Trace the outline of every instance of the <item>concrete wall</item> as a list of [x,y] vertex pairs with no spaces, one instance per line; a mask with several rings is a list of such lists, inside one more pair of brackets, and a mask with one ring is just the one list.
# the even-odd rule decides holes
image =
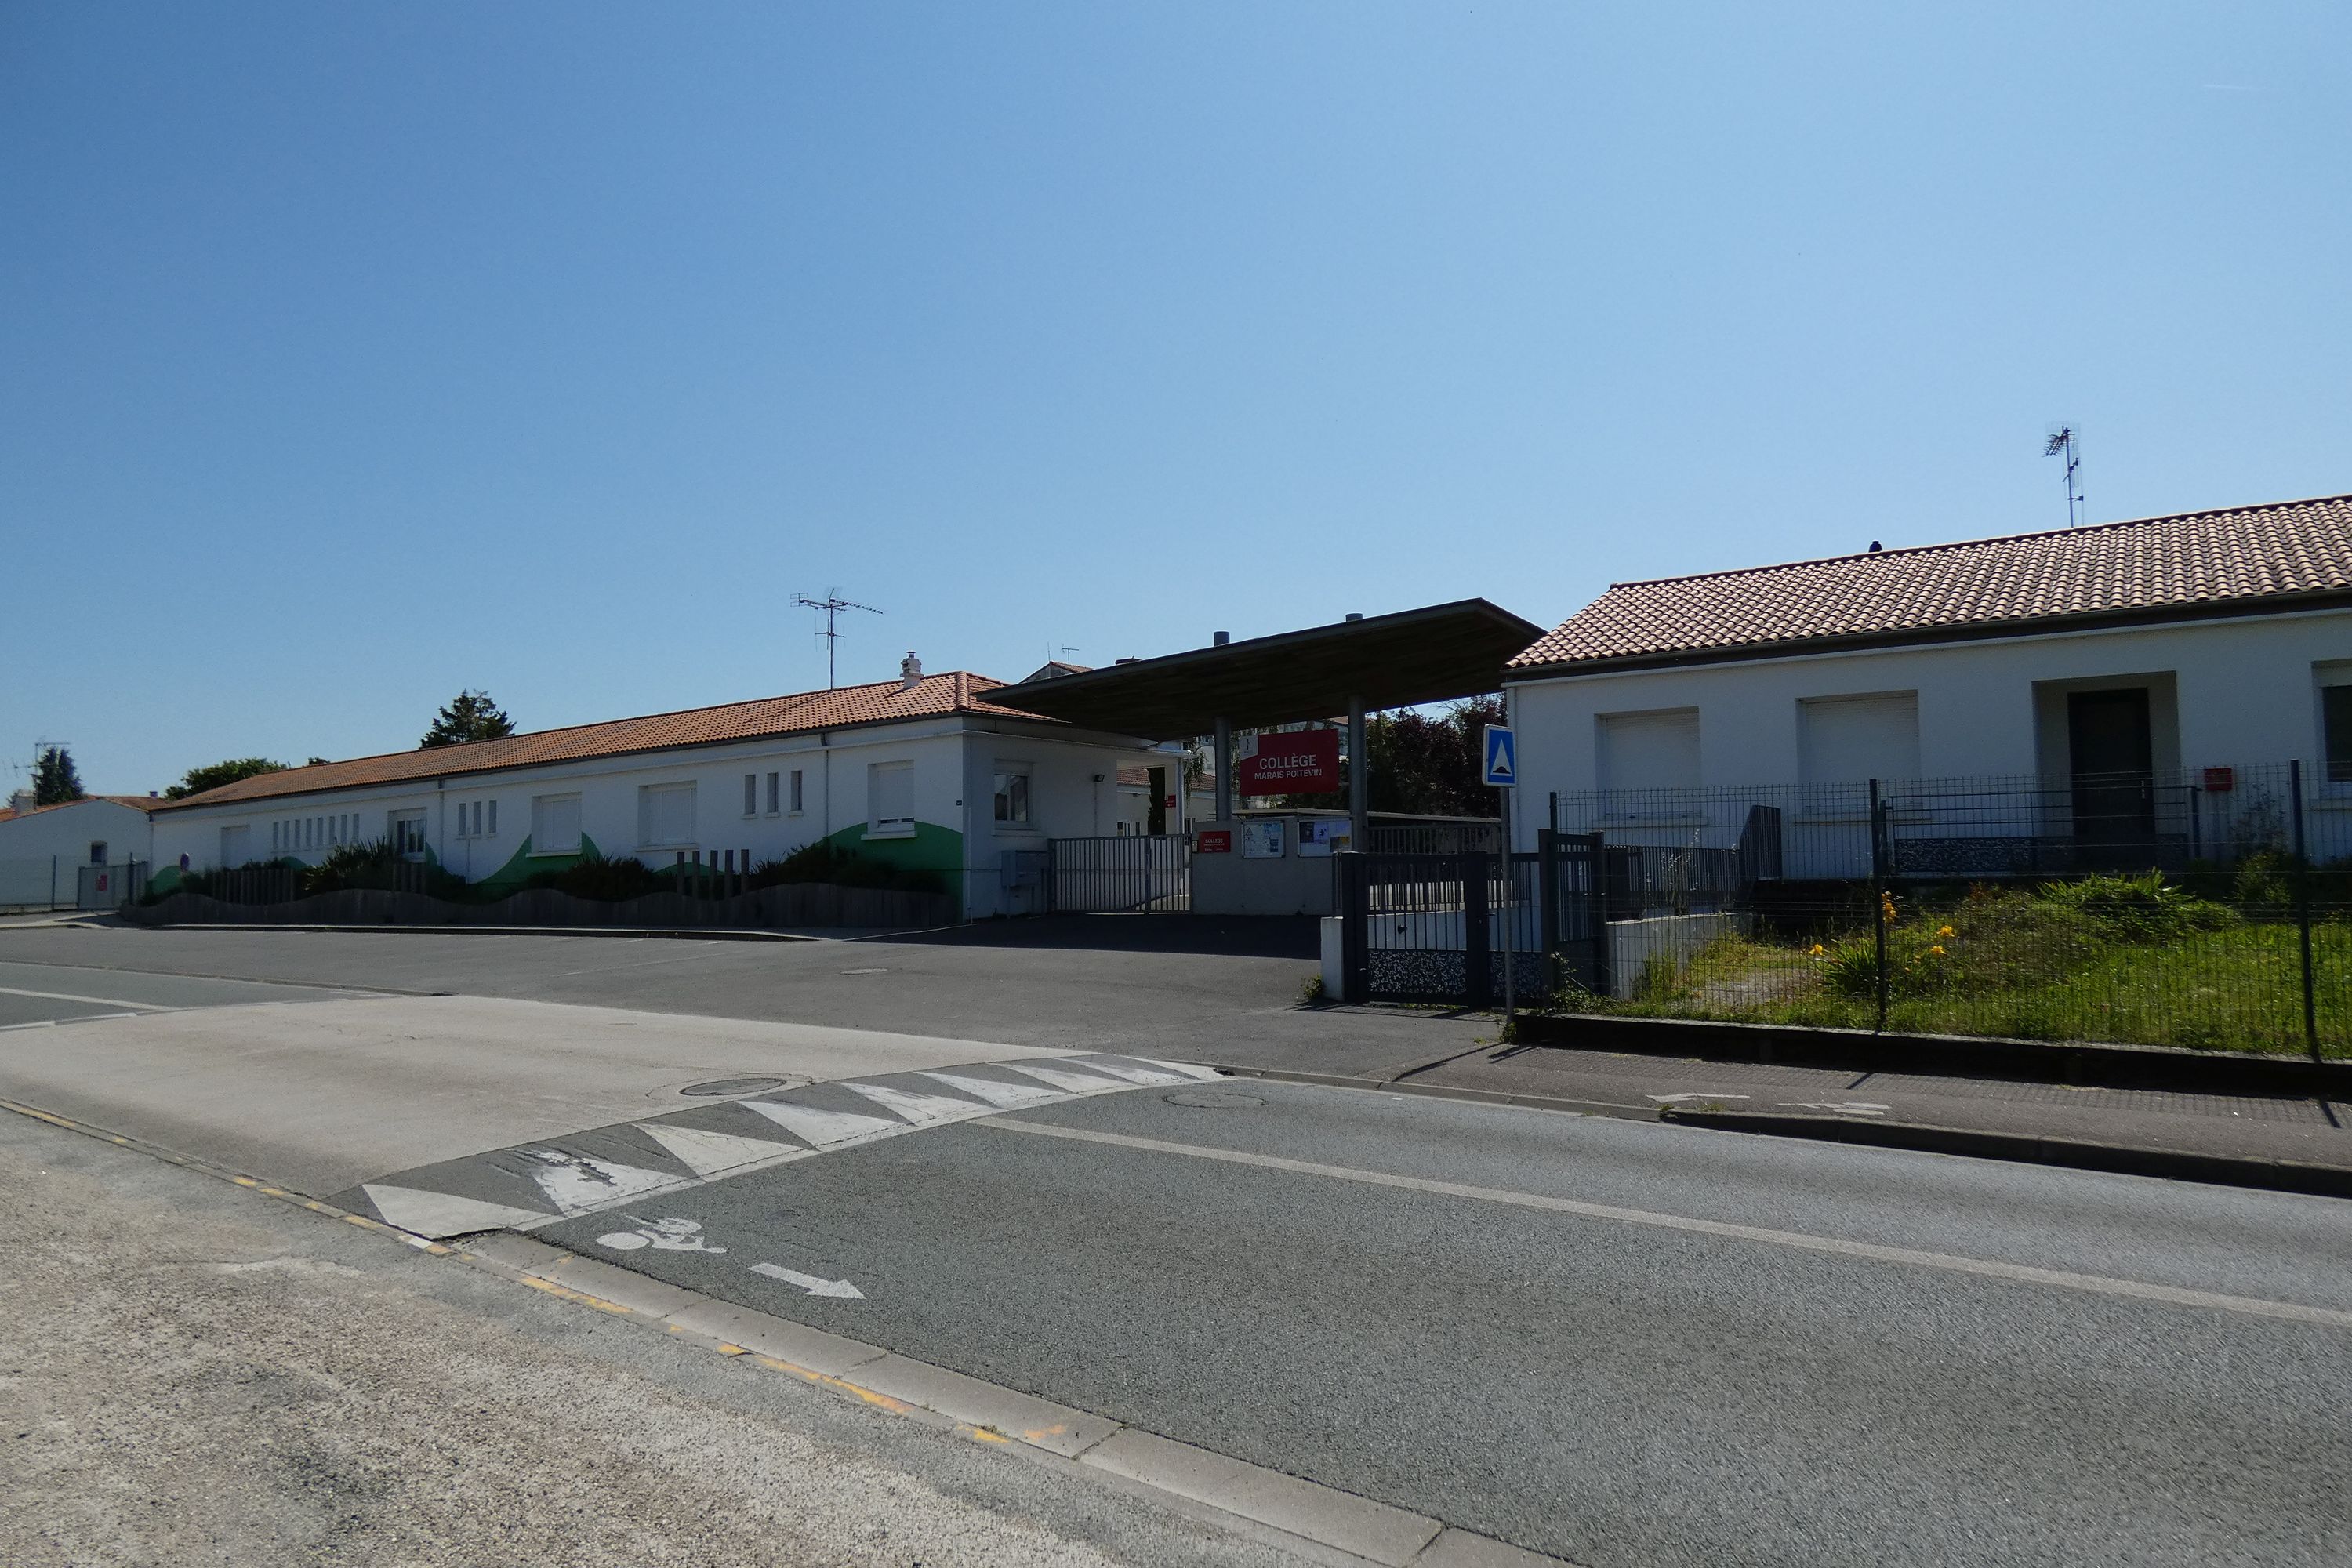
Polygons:
[[1191,858],[1191,908],[1193,913],[1229,915],[1328,915],[1336,912],[1335,859],[1328,856],[1300,856],[1297,818],[1283,816],[1285,854],[1279,858],[1248,858],[1244,856],[1244,822],[1196,822],[1191,826],[1195,845],[1203,830],[1230,833],[1232,847],[1230,853],[1201,854],[1196,847]]
[[103,844],[105,864],[120,866],[133,860],[152,861],[152,832],[147,812],[103,799],[93,798],[51,808],[38,809],[0,820],[0,909],[46,909],[52,906],[52,887],[58,906],[70,907],[75,903],[79,868],[91,864],[92,847]]
[[1698,786],[1800,784],[1799,702],[1811,698],[1916,691],[1921,777],[2019,775],[2062,781],[2067,774],[2062,695],[2067,685],[2149,685],[2158,768],[2303,762],[2310,771],[2323,754],[2315,666],[2352,659],[2352,611],[2326,611],[2137,629],[2044,636],[1871,652],[1783,658],[1716,666],[1517,681],[1507,689],[1519,740],[1522,783],[1514,836],[1520,848],[1531,847],[1549,791],[1581,792],[1600,788],[1596,738],[1601,715],[1692,707],[1698,712]]

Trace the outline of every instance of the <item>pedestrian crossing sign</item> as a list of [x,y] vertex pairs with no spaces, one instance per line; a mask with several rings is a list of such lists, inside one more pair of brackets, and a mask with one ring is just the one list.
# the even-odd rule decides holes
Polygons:
[[1484,728],[1482,782],[1490,786],[1507,787],[1517,784],[1515,731],[1509,727],[1488,725]]

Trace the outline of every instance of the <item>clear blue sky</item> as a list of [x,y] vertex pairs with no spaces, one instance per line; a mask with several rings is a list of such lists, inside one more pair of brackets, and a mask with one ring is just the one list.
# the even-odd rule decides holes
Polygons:
[[68,739],[92,789],[146,790],[223,755],[344,756],[409,746],[459,686],[486,686],[529,729],[822,686],[824,659],[793,593],[833,586],[888,614],[853,621],[843,679],[886,678],[902,653],[1013,679],[1064,643],[1089,664],[1475,594],[1554,623],[1614,580],[2063,524],[2058,467],[2039,447],[2058,420],[2082,427],[2095,520],[2352,489],[2352,6],[2311,5],[37,5],[0,7],[0,753]]

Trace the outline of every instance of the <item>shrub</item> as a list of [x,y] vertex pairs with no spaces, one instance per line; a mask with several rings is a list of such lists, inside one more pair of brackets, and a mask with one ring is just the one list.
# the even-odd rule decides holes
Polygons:
[[750,890],[793,883],[824,883],[837,886],[933,892],[946,891],[944,880],[935,870],[903,868],[818,839],[779,859],[765,860],[753,868],[745,885]]
[[550,889],[585,900],[606,902],[622,901],[663,889],[670,884],[635,857],[608,858],[592,848],[572,866],[561,870],[537,873],[524,883],[529,889]]

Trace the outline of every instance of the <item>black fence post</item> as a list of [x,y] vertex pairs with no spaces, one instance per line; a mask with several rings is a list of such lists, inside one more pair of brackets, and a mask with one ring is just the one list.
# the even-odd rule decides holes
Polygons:
[[1591,929],[1593,946],[1592,985],[1595,994],[1604,999],[1613,997],[1613,945],[1610,927],[1610,910],[1612,892],[1609,883],[1609,860],[1604,833],[1596,831],[1585,836],[1588,847],[1588,878]]
[[2303,1018],[2307,1051],[2315,1062],[2321,1060],[2322,1053],[2316,1024],[2315,976],[2310,910],[2310,871],[2305,836],[2305,809],[2301,761],[2290,762],[2290,790],[2292,800],[2293,843],[2295,865],[2295,899],[2300,950]]
[[1869,782],[1872,879],[1874,905],[1872,915],[1875,935],[1875,978],[1876,1031],[1883,1033],[1886,1027],[1889,998],[1888,931],[1891,893],[1887,884],[1889,854],[1886,840],[1885,805],[1882,798],[1880,782],[1874,778]]
[[1366,854],[1350,850],[1338,855],[1342,928],[1342,1001],[1360,1004],[1368,999],[1368,947],[1369,889]]
[[1485,855],[1453,856],[1451,869],[1460,887],[1464,922],[1466,1005],[1478,1010],[1491,1005],[1494,988],[1489,956],[1492,945],[1489,925],[1491,866]]

